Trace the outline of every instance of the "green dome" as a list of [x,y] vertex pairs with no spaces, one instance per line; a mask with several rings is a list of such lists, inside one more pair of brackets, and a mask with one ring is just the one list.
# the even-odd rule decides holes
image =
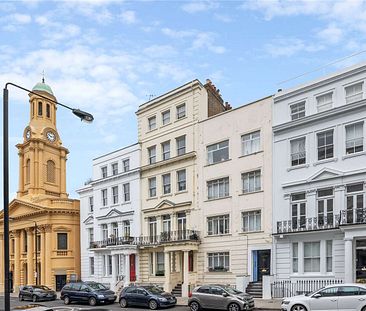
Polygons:
[[50,95],[54,95],[52,91],[51,87],[43,82],[41,82],[37,83],[33,88],[32,91],[43,91],[49,93]]

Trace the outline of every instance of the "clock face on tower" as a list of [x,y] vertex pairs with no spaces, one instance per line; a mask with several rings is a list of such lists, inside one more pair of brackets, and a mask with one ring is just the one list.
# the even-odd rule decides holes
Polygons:
[[53,142],[56,140],[56,134],[54,132],[50,131],[49,130],[46,134],[46,137],[48,141]]
[[27,141],[28,140],[29,140],[31,136],[31,132],[29,128],[26,132],[25,136]]

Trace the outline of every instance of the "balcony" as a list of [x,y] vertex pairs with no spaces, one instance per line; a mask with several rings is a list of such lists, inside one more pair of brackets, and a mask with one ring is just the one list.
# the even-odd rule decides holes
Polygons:
[[331,229],[339,228],[339,226],[360,224],[366,224],[366,208],[350,209],[340,211],[340,214],[335,215],[331,217],[324,216],[314,217],[309,218],[301,217],[293,221],[292,220],[280,221],[277,222],[277,234],[286,233],[299,232],[320,230]]
[[191,242],[199,242],[199,232],[194,230],[180,230],[176,231],[163,232],[159,235],[150,236],[132,237],[112,237],[105,240],[99,241],[94,241],[90,243],[90,249],[97,249],[115,246],[131,245],[142,246],[150,246],[163,245],[164,243]]

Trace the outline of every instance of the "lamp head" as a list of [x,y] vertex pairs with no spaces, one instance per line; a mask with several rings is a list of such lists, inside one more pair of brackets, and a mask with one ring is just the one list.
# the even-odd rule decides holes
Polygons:
[[73,114],[80,118],[82,122],[83,121],[89,123],[93,122],[94,118],[93,115],[87,112],[83,111],[79,109],[72,109]]

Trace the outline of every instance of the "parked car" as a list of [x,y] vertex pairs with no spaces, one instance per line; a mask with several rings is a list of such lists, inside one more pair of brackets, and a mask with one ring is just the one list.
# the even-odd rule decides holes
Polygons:
[[197,311],[201,309],[213,309],[234,311],[245,310],[254,310],[254,300],[250,295],[237,290],[229,286],[215,284],[213,285],[204,285],[196,287],[190,295],[188,302],[191,311]]
[[34,302],[40,301],[43,300],[55,300],[57,297],[56,292],[46,286],[42,285],[28,285],[21,287],[19,292],[19,296],[18,296],[20,301],[26,300],[30,300]]
[[281,307],[281,310],[286,311],[301,311],[324,310],[345,310],[366,311],[366,286],[361,284],[339,284],[335,285],[330,285],[308,294],[295,296],[283,299]]
[[65,302],[63,303],[67,305],[73,302],[89,303],[89,305],[94,306],[99,303],[113,303],[116,299],[116,295],[113,291],[106,288],[103,284],[95,282],[74,282],[66,284],[62,289],[60,298]]
[[165,292],[160,288],[156,286],[151,285],[141,286],[128,286],[123,289],[120,295],[119,299],[120,307],[125,308],[128,306],[138,306],[149,307],[152,311],[161,307],[171,307],[176,305],[177,300],[173,294]]

